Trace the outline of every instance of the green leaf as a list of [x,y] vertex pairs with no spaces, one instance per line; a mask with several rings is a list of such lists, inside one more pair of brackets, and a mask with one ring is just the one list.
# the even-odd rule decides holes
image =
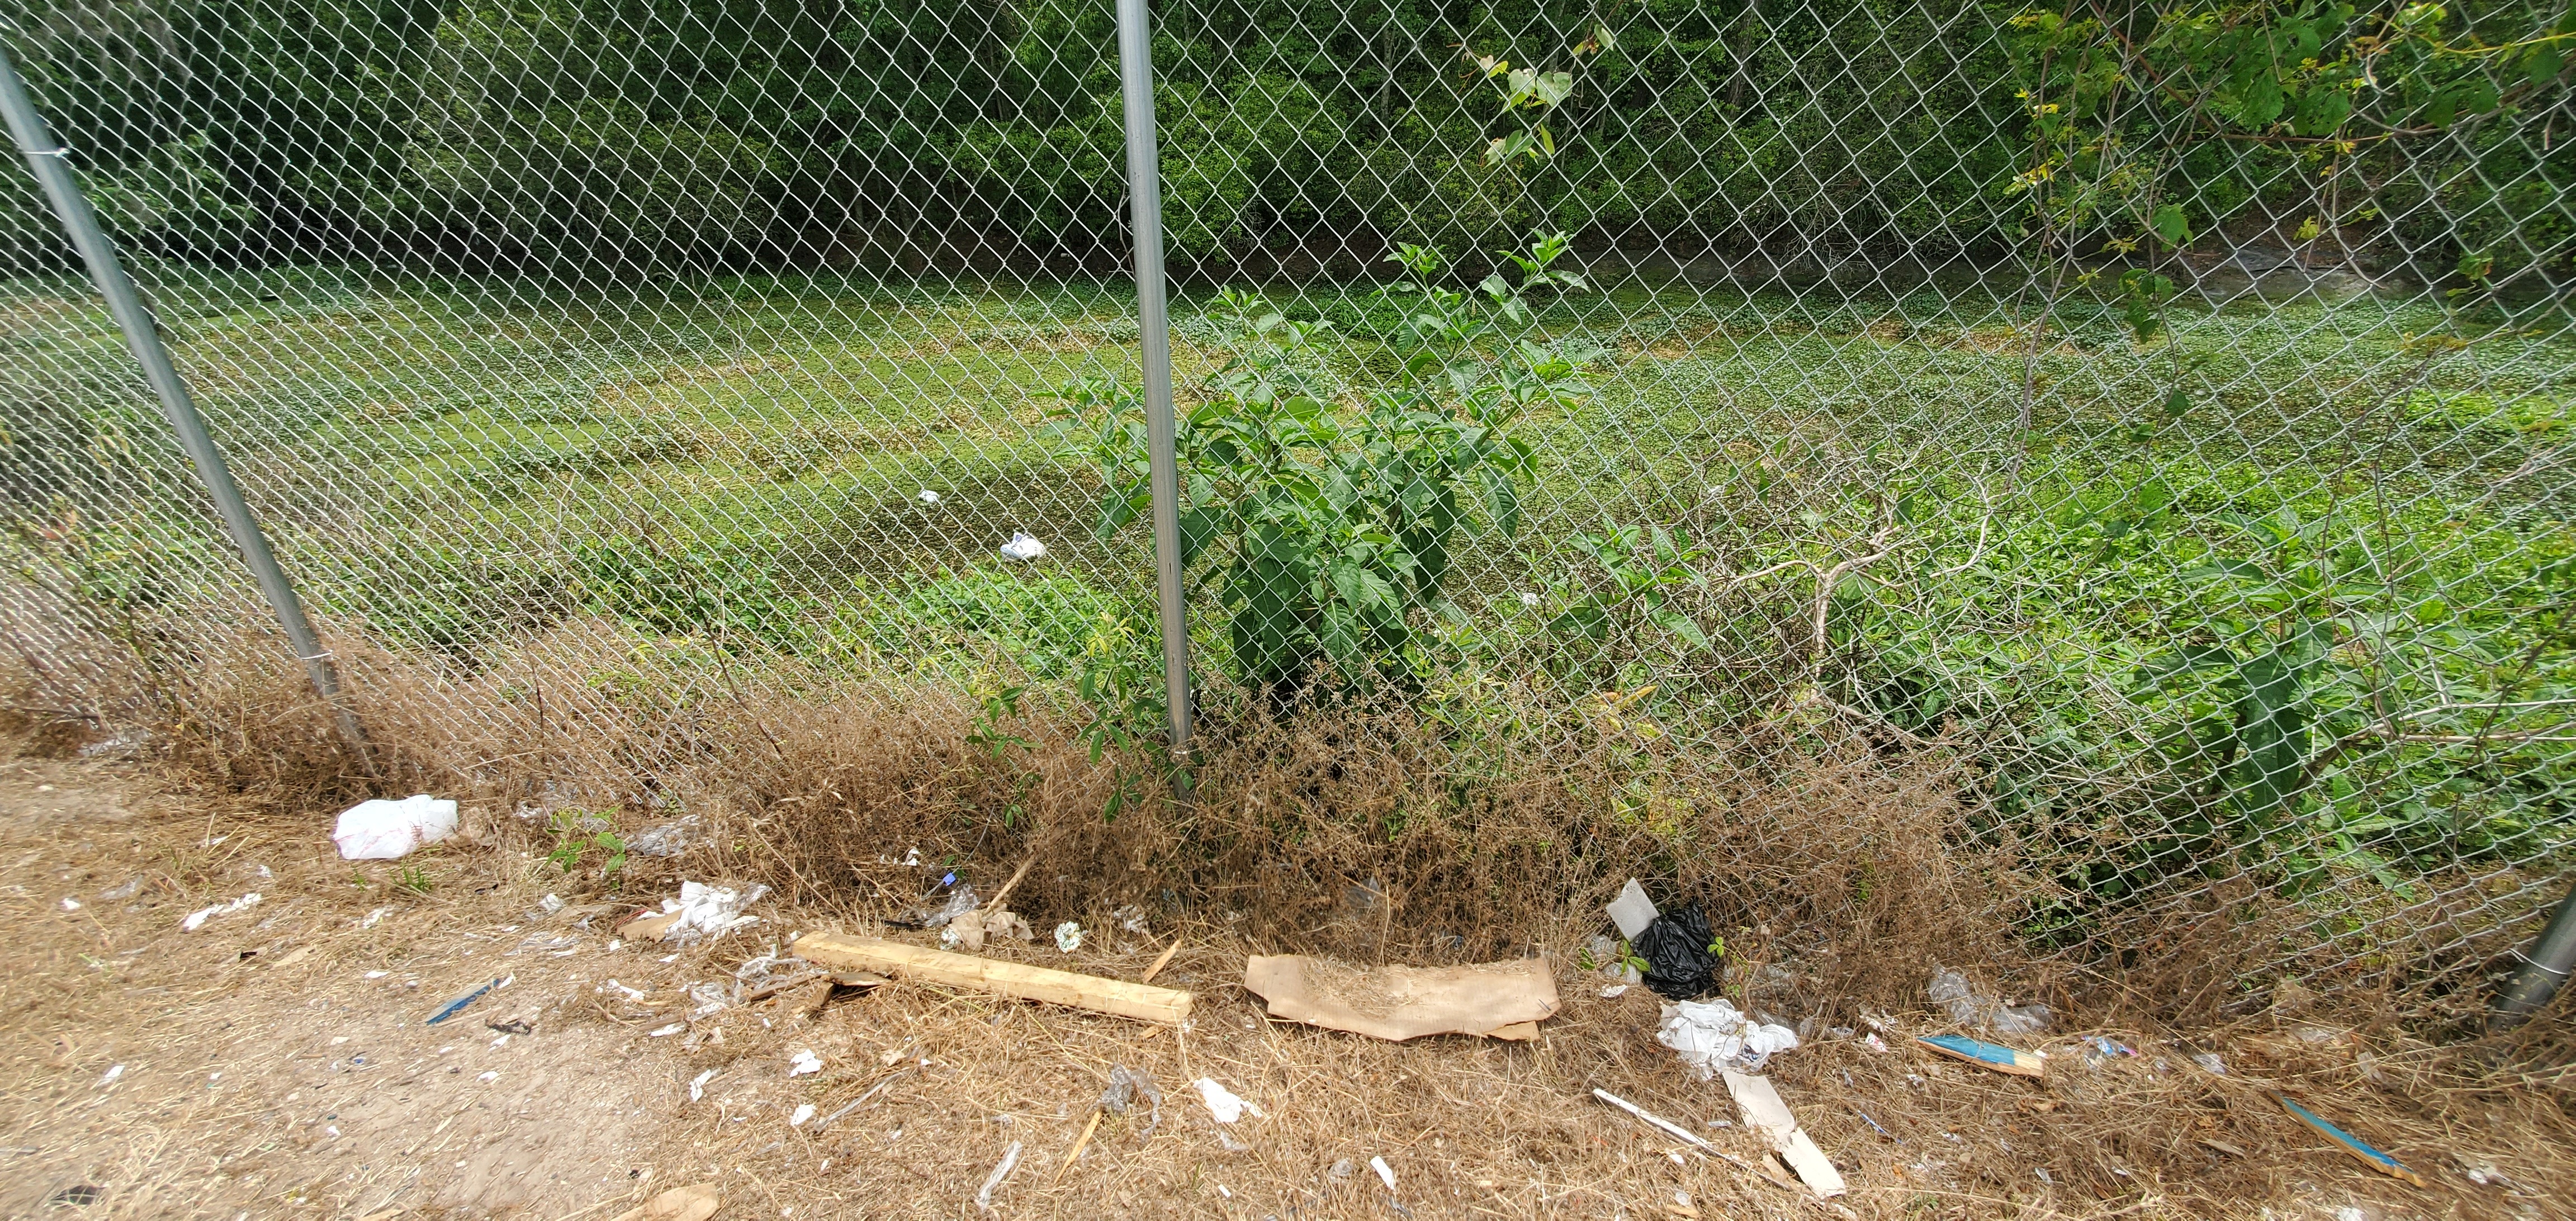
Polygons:
[[2524,67],[2528,79],[2534,86],[2544,86],[2555,81],[2560,74],[2564,65],[2564,52],[2557,43],[2549,42],[2534,46],[2526,56]]
[[2462,109],[2472,114],[2485,114],[2495,109],[2500,101],[2500,92],[2496,83],[2483,72],[2476,72],[2462,83]]
[[1219,533],[1231,515],[1227,507],[1210,505],[1191,510],[1180,515],[1180,536],[1183,566],[1190,564]]
[[2169,245],[2179,246],[2188,244],[2193,236],[2182,207],[2174,203],[2165,203],[2156,208],[2150,222],[2152,230]]
[[1107,541],[1119,530],[1134,520],[1151,505],[1151,485],[1139,483],[1124,495],[1114,494],[1103,502],[1093,532],[1098,540]]
[[1682,638],[1696,649],[1705,650],[1711,646],[1705,634],[1694,621],[1679,612],[1667,610],[1655,613],[1652,617],[1656,624]]
[[1360,611],[1374,611],[1382,614],[1401,615],[1401,604],[1395,589],[1384,577],[1353,558],[1346,556],[1332,562],[1327,571],[1329,581],[1344,603]]
[[1507,538],[1515,537],[1522,523],[1522,507],[1517,483],[1505,471],[1489,467],[1482,471],[1488,510],[1501,533]]
[[2238,667],[2245,685],[2238,701],[2237,739],[2243,752],[2234,769],[2234,792],[2241,808],[2265,825],[2290,809],[2304,783],[2309,736],[2301,673],[2276,650],[2247,659]]
[[2426,121],[2429,126],[2438,128],[2447,126],[2455,119],[2458,108],[2458,98],[2453,90],[2446,88],[2436,94],[2426,110]]
[[2204,582],[2230,578],[2258,582],[2269,581],[2269,574],[2260,565],[2243,559],[2231,557],[2219,557],[2204,565],[2184,571],[2179,575],[2186,581]]
[[1610,614],[1595,600],[1588,599],[1554,617],[1548,624],[1548,631],[1554,635],[1599,640],[1607,638],[1610,624]]
[[2177,388],[2168,394],[2162,405],[2163,411],[2168,420],[2178,421],[2188,413],[2192,405],[2188,397],[2181,389]]
[[2352,95],[2344,89],[2319,87],[2306,90],[2299,96],[2293,124],[2294,131],[2302,136],[2319,137],[2330,135],[2340,128],[2352,111]]

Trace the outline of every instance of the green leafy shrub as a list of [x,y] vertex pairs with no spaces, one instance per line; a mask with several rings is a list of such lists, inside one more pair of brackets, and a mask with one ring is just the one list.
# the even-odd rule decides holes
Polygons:
[[[1551,268],[1567,247],[1560,235],[1536,240],[1525,254],[1509,255],[1521,274],[1517,284],[1497,272],[1478,287],[1481,301],[1435,282],[1443,260],[1429,249],[1408,245],[1397,257],[1411,277],[1388,291],[1409,302],[1402,380],[1345,405],[1316,377],[1311,346],[1322,324],[1292,321],[1255,298],[1230,294],[1219,304],[1230,330],[1229,357],[1180,424],[1182,558],[1215,581],[1239,677],[1254,688],[1275,691],[1302,683],[1317,660],[1328,658],[1347,682],[1401,677],[1422,616],[1440,606],[1461,532],[1492,529],[1507,539],[1520,528],[1522,491],[1533,476],[1532,447],[1510,430],[1532,407],[1573,405],[1588,391],[1577,378],[1590,353],[1540,337],[1532,329],[1529,294],[1583,287],[1580,277]],[[1094,463],[1110,487],[1095,529],[1105,539],[1145,514],[1150,502],[1144,422],[1131,390],[1093,380],[1064,388],[1057,418],[1071,455]]]

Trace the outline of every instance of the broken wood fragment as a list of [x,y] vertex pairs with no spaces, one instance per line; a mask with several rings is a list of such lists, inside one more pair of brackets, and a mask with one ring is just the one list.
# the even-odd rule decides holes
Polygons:
[[2374,1148],[2345,1133],[2339,1128],[2286,1096],[2275,1094],[2276,1099],[2294,1118],[2334,1143],[2339,1150],[2380,1172],[2419,1187],[2427,1186],[2422,1176],[2393,1157]]
[[1956,1035],[1939,1035],[1915,1038],[1915,1042],[1937,1053],[2006,1074],[2034,1077],[2043,1077],[2045,1062],[2031,1053]]
[[1171,942],[1160,954],[1142,975],[1139,982],[1150,983],[1172,959],[1181,944],[1181,937],[1176,934]]
[[1188,1017],[1193,999],[1191,993],[1047,968],[1017,964],[923,948],[882,939],[817,932],[798,939],[791,949],[798,957],[828,966],[872,970],[909,982],[944,984],[1156,1022],[1176,1023]]

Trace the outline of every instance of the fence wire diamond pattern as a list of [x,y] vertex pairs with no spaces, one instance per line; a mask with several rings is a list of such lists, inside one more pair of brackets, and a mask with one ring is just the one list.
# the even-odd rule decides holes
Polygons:
[[[2098,929],[2245,883],[2293,897],[2314,915],[2296,970],[2489,962],[2560,885],[2576,823],[2568,293],[2576,228],[2563,60],[2576,20],[2540,6],[2063,5],[1924,0],[1488,4],[1165,3],[1153,41],[1196,683],[1211,709],[1339,696],[1610,708],[1710,750],[1831,733],[1973,758],[1983,819],[2041,851],[2074,916]],[[368,7],[320,0],[89,1],[14,9],[11,42],[279,554],[327,634],[415,666],[470,720],[496,658],[555,649],[597,684],[682,703],[746,667],[1015,674],[1063,699],[1104,666],[1158,674],[1116,27],[1108,0],[440,4]],[[7,637],[49,704],[128,716],[133,671],[186,666],[192,641],[265,623],[254,590],[30,178],[2,185]],[[1112,715],[1158,724],[1147,678]]]

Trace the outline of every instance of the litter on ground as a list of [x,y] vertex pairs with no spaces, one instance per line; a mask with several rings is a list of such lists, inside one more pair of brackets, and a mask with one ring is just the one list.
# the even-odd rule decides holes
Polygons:
[[473,1003],[499,986],[500,980],[491,980],[468,992],[450,1000],[429,1016],[423,1024],[436,1025],[451,1019]]
[[991,1211],[993,1193],[1009,1175],[1019,1160],[1023,1147],[1022,1142],[1013,1141],[1008,1146],[999,1162],[982,1184],[975,1198],[975,1203],[980,1210]]
[[1332,960],[1298,955],[1253,956],[1246,960],[1244,987],[1267,1002],[1271,1017],[1397,1041],[1434,1034],[1453,1033],[1510,1040],[1536,1038],[1537,1023],[1558,1013],[1559,1002],[1549,960],[1537,958],[1447,968],[1389,967],[1359,969]]
[[1211,1078],[1200,1078],[1192,1084],[1199,1092],[1214,1119],[1221,1124],[1237,1123],[1247,1112],[1256,1118],[1264,1117],[1264,1113],[1258,1105],[1237,1095]]
[[1927,998],[1944,1009],[1954,1023],[1988,1030],[2006,1036],[2029,1035],[2044,1032],[2053,1020],[2053,1014],[2045,1004],[2011,1006],[1994,996],[1975,989],[1963,973],[1936,965],[1926,989]]
[[[1605,909],[1629,944],[1629,957],[1645,964],[1635,980],[1670,1000],[1693,1000],[1718,988],[1723,966],[1722,942],[1714,934],[1700,905],[1694,902],[1668,914],[1658,911],[1635,878],[1629,878],[1618,897]],[[1634,967],[1625,958],[1622,967]]]
[[1633,1103],[1596,1087],[1592,1092],[1594,1097],[1623,1111],[1641,1121],[1690,1145],[1709,1152],[1718,1152],[1713,1144],[1680,1126],[1645,1110]]
[[613,1221],[709,1221],[721,1206],[721,1199],[711,1184],[702,1183],[673,1188],[656,1195],[638,1207],[616,1216]]
[[804,935],[790,947],[799,957],[828,966],[876,971],[901,979],[974,989],[1152,1021],[1177,1023],[1190,1016],[1191,993],[1130,982],[929,949],[886,940],[817,932]]
[[1688,1001],[1662,1006],[1656,1042],[1674,1050],[1700,1081],[1712,1080],[1719,1071],[1727,1069],[1757,1073],[1773,1055],[1799,1047],[1796,1032],[1781,1025],[1758,1023],[1737,1011],[1730,1002],[1723,999],[1705,1003]]
[[1141,1104],[1150,1108],[1148,1120],[1139,1131],[1139,1135],[1150,1135],[1159,1124],[1161,1093],[1146,1073],[1120,1065],[1112,1067],[1109,1085],[1100,1097],[1099,1110],[1111,1114],[1126,1115]]
[[743,914],[743,909],[762,898],[769,891],[766,885],[756,884],[745,892],[693,882],[683,882],[679,899],[663,899],[661,912],[639,915],[620,924],[616,931],[621,938],[649,939],[686,947],[759,922],[759,917]]
[[2036,1077],[2044,1075],[2045,1060],[2034,1054],[1957,1035],[1936,1035],[1916,1038],[1919,1044],[1941,1054],[2001,1073]]
[[455,834],[459,825],[457,802],[420,794],[398,800],[375,799],[359,803],[338,815],[332,837],[341,857],[350,860],[398,860],[420,847],[444,841]]
[[213,905],[190,913],[182,922],[182,930],[193,932],[201,928],[211,919],[217,916],[233,914],[256,906],[263,900],[260,892],[250,892],[228,903]]
[[2324,1136],[2342,1152],[2380,1172],[2419,1187],[2426,1185],[2422,1176],[2393,1157],[2360,1141],[2285,1095],[2275,1095],[2276,1100],[2298,1121]]
[[1746,1126],[1765,1132],[1772,1140],[1775,1152],[1820,1199],[1843,1195],[1847,1189],[1840,1173],[1799,1124],[1769,1079],[1726,1071],[1723,1078]]

